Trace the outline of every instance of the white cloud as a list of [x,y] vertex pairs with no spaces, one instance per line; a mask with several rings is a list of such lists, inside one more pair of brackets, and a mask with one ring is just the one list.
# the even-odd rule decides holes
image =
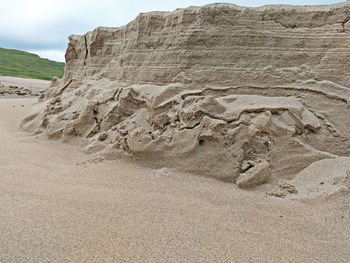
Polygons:
[[46,58],[51,60],[61,62],[65,62],[65,57],[64,59],[65,52],[61,50],[25,50],[28,52],[33,53],[38,55],[42,58]]

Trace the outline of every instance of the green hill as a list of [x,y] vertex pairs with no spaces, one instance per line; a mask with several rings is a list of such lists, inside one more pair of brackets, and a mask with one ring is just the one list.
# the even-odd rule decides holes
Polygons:
[[37,55],[30,53],[22,51],[0,48],[0,74],[4,76],[11,76],[37,79],[50,80],[55,76],[60,78],[63,76],[64,68],[65,64],[61,62],[57,62],[46,59],[41,58]]

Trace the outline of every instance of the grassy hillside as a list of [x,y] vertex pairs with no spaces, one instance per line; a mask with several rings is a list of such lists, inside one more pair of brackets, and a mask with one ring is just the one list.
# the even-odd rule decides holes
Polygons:
[[26,52],[15,50],[0,48],[0,74],[4,76],[12,76],[19,77],[40,79],[47,80],[51,80],[55,76],[60,78],[63,76],[64,66],[65,64],[61,62],[57,62],[46,59],[41,58],[37,55]]

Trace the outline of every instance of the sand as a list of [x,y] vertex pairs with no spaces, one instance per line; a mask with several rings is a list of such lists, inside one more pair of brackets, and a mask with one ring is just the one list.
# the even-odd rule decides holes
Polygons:
[[44,90],[47,89],[50,84],[50,81],[35,79],[22,78],[7,76],[0,76],[0,82],[4,85],[10,85],[19,86],[27,88],[31,88]]
[[36,97],[40,96],[50,85],[51,81],[35,79],[21,78],[17,77],[5,76],[0,76],[0,98],[5,97],[15,97],[19,96]]
[[22,99],[0,99],[0,262],[191,262],[350,262],[350,239],[349,194],[344,194],[335,198],[300,200],[292,198],[279,198],[267,195],[264,188],[251,191],[239,189],[236,185],[194,175],[174,172],[165,168],[156,170],[121,160],[108,161],[87,155],[71,144],[31,136],[18,130],[18,124],[36,100],[26,98]]
[[65,74],[61,80],[55,78],[43,92],[37,94],[38,100],[26,97],[26,92],[5,87],[0,102],[0,262],[319,262],[350,262],[350,118],[349,54],[350,6],[347,2],[333,5],[294,7],[281,5],[252,8],[239,7],[231,4],[218,4],[142,14],[121,28],[98,28],[81,36],[70,36],[66,54]]
[[99,27],[83,35],[70,35],[65,57],[66,61],[65,73],[62,79],[53,81],[34,110],[23,121],[21,127],[31,132],[44,134],[53,139],[65,141],[78,141],[90,153],[104,154],[106,158],[128,158],[153,168],[171,167],[183,172],[193,173],[232,183],[247,188],[266,183],[278,185],[280,180],[291,179],[314,162],[326,159],[350,156],[350,75],[348,71],[350,46],[350,5],[346,3],[324,6],[293,6],[273,5],[260,8],[239,7],[232,4],[213,4],[164,12],[142,13],[125,26],[114,28]]

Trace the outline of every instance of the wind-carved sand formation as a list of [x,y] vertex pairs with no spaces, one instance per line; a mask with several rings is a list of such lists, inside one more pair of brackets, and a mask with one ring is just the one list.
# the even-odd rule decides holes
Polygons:
[[349,2],[326,6],[266,6],[258,8],[247,8],[229,4],[214,4],[201,7],[191,7],[170,12],[153,12],[139,15],[135,20],[120,28],[98,28],[82,36],[70,36],[66,56],[65,74],[62,80],[54,79],[44,98],[39,101],[35,112],[23,121],[22,126],[27,129],[66,141],[79,138],[88,151],[102,154],[109,158],[128,156],[146,165],[157,167],[172,167],[181,170],[236,183],[242,188],[283,179],[291,179],[300,171],[318,160],[350,156],[350,7]]

